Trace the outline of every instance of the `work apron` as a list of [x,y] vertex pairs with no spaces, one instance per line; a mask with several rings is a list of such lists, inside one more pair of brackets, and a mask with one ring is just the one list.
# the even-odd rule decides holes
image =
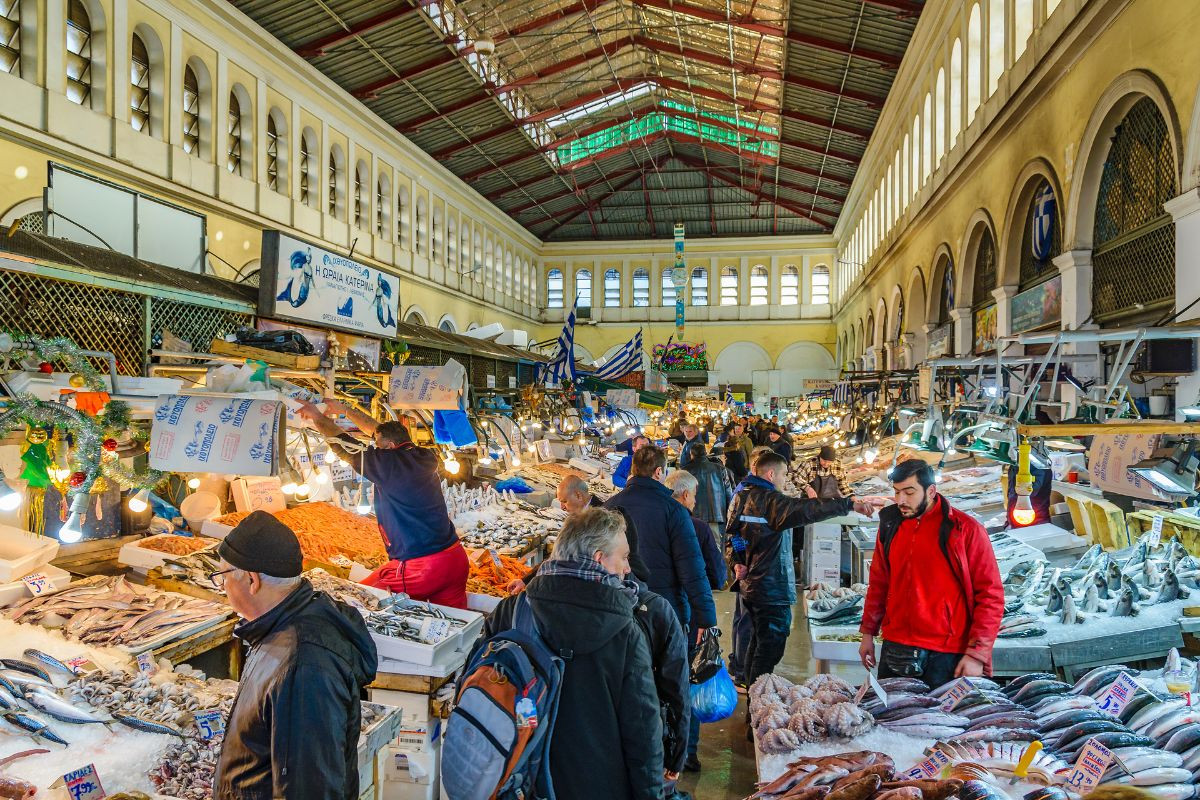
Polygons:
[[833,475],[817,476],[812,482],[813,487],[817,494],[817,498],[821,500],[836,499],[841,499],[842,495],[839,488],[837,479]]

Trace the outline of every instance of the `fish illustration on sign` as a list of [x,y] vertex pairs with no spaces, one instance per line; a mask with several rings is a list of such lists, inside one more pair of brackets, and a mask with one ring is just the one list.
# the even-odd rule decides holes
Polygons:
[[311,289],[314,284],[314,268],[312,262],[312,252],[310,247],[306,252],[297,250],[292,253],[289,262],[289,268],[292,273],[299,271],[299,281],[297,285],[297,275],[292,274],[289,278],[286,288],[276,297],[277,301],[286,301],[294,308],[298,308],[306,303]]

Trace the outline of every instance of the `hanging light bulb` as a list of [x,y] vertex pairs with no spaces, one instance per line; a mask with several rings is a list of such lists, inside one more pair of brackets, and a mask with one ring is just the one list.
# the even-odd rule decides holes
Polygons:
[[81,527],[81,515],[77,512],[72,512],[62,527],[58,530],[58,538],[63,543],[74,543],[80,541],[83,535]]
[[324,463],[332,465],[340,461],[340,456],[331,448],[324,453]]
[[293,467],[289,465],[282,470],[280,475],[281,485],[281,491],[284,495],[291,496],[297,494],[298,489],[302,480]]
[[134,513],[141,513],[147,510],[149,503],[149,489],[142,488],[129,498],[127,505],[130,511]]
[[877,451],[873,448],[867,448],[863,454],[863,459],[866,464],[872,464],[876,459],[878,455]]
[[369,513],[371,509],[366,496],[365,487],[360,484],[357,494],[356,501],[356,511],[361,515],[365,515]]
[[444,460],[443,465],[446,472],[451,475],[455,475],[459,473],[460,465],[453,453],[448,453]]
[[493,460],[489,454],[485,453],[479,458],[478,463],[482,466],[487,466],[492,464]]
[[198,489],[201,483],[199,477],[193,477],[187,481],[188,488],[193,491]]
[[586,440],[585,436],[582,431],[578,438],[578,444],[582,445],[586,444]]
[[1017,496],[1017,500],[1013,509],[1013,519],[1016,524],[1020,526],[1027,526],[1031,524],[1035,521],[1036,515],[1029,495],[1021,494]]
[[324,485],[328,483],[330,479],[329,475],[323,471],[317,470],[315,473],[314,478],[315,482],[320,485]]
[[309,497],[311,494],[311,487],[306,481],[297,486],[295,493],[297,499],[303,499]]
[[856,457],[855,462],[857,464],[859,463],[863,463],[864,459],[864,457],[860,455]]
[[0,511],[12,511],[17,509],[21,504],[23,500],[21,493],[14,489],[3,478],[3,474],[0,472]]

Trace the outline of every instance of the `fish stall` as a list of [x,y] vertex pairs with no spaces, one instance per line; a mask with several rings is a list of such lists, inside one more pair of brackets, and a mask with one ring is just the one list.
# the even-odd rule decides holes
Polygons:
[[749,690],[749,716],[759,775],[754,800],[925,800],[1075,800],[1100,786],[1133,786],[1160,800],[1186,800],[1198,796],[1200,780],[1200,711],[1169,691],[1181,675],[1194,680],[1196,665],[1172,650],[1163,669],[1145,673],[1117,663],[1096,667],[1069,684],[1048,673],[1027,673],[1003,685],[986,678],[961,678],[937,688],[912,678],[873,679],[858,689],[834,675],[818,674],[798,684],[776,675],[763,675]]

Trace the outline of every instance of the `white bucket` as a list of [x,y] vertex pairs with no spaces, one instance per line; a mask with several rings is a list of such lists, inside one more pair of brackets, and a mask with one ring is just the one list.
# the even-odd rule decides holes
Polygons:
[[1164,395],[1150,395],[1148,398],[1148,403],[1151,416],[1165,416],[1167,412],[1169,398]]

